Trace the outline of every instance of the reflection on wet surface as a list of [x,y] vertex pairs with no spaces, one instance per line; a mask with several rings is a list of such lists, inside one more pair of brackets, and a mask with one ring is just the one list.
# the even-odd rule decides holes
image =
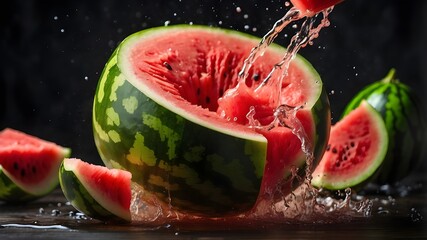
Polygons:
[[180,238],[205,239],[203,238],[226,239],[247,238],[252,239],[315,238],[346,237],[388,237],[423,238],[427,237],[425,218],[427,211],[427,194],[422,191],[416,192],[404,197],[394,197],[386,196],[370,197],[373,203],[371,216],[354,218],[332,223],[285,223],[281,224],[264,222],[247,222],[243,223],[217,222],[181,224],[180,225],[166,224],[159,226],[144,226],[136,224],[127,224],[105,223],[87,217],[76,211],[64,198],[61,191],[57,189],[50,195],[37,201],[28,203],[24,205],[18,205],[0,204],[0,233],[1,239],[21,239],[26,236],[35,239],[68,239],[72,237],[97,238],[107,237],[111,239],[145,239]]

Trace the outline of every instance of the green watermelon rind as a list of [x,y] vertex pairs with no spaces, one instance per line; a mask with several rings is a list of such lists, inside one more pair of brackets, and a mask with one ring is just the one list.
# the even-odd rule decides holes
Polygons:
[[[372,158],[370,167],[366,169],[355,177],[352,178],[344,176],[340,181],[336,179],[332,181],[328,179],[328,175],[335,173],[330,173],[319,171],[314,172],[311,182],[312,185],[318,188],[322,188],[330,190],[341,190],[353,187],[360,186],[367,182],[375,173],[379,168],[385,159],[388,147],[389,141],[387,130],[384,122],[379,112],[374,109],[370,104],[365,101],[362,101],[358,108],[365,108],[370,117],[376,125],[371,127],[379,134],[379,139],[377,147],[378,151]],[[345,116],[344,118],[339,121],[345,121]]]
[[45,196],[51,192],[57,187],[59,182],[58,178],[57,171],[62,160],[67,157],[71,155],[71,149],[61,147],[62,152],[56,162],[58,162],[58,168],[53,167],[51,172],[50,172],[49,176],[45,177],[44,181],[36,187],[32,186],[27,186],[23,184],[18,183],[13,176],[0,166],[0,200],[8,202],[16,202],[14,201],[22,202],[31,201]]
[[[95,142],[102,159],[108,167],[131,170],[135,182],[144,182],[144,187],[166,201],[180,199],[170,204],[192,211],[219,214],[247,210],[253,206],[257,199],[264,169],[267,145],[266,139],[260,134],[244,131],[240,134],[230,130],[210,125],[206,122],[165,102],[162,97],[144,89],[144,85],[134,76],[126,59],[127,54],[133,43],[157,34],[165,34],[174,30],[192,29],[230,35],[253,41],[254,45],[260,41],[255,37],[230,30],[221,30],[200,26],[177,25],[173,27],[148,29],[131,35],[120,44],[106,64],[98,85],[93,108],[93,123]],[[307,103],[305,107],[315,113],[315,123],[327,126],[321,132],[327,138],[330,124],[323,121],[329,121],[327,96],[319,76],[312,66],[299,55],[294,61],[305,69],[308,76],[313,76],[314,90],[319,91]],[[216,171],[210,171],[201,176],[191,168],[197,167],[200,158],[207,160]],[[138,99],[139,106],[130,114],[123,109],[123,99]],[[132,151],[140,155],[143,160],[128,160],[125,153],[130,154]],[[159,186],[165,183],[164,179],[152,173],[167,175],[169,181],[178,184]],[[316,144],[316,150],[318,154],[325,150],[327,140],[322,144]],[[221,186],[209,181],[212,177],[220,180]],[[223,139],[221,146],[213,146],[217,139]],[[188,185],[182,194],[179,184]],[[273,46],[276,51],[284,52],[284,48]],[[322,143],[321,137],[317,135],[317,143]],[[160,184],[149,185],[150,180]],[[144,121],[148,122],[149,127],[144,126]],[[165,138],[166,134],[174,139]],[[142,104],[145,110],[139,110]],[[223,169],[218,166],[229,166]],[[226,155],[232,155],[227,160]],[[137,135],[133,132],[138,129]],[[170,175],[171,172],[178,175]]]
[[132,221],[130,211],[124,212],[115,208],[110,204],[106,203],[105,199],[93,193],[97,190],[90,189],[90,187],[82,181],[82,177],[79,177],[78,171],[69,166],[66,166],[66,161],[63,161],[59,170],[59,182],[64,195],[74,208],[88,216],[99,220],[111,222],[119,222],[123,221],[128,222]]
[[386,125],[389,136],[389,146],[386,158],[383,164],[376,174],[372,177],[371,182],[382,184],[392,184],[402,180],[407,177],[420,166],[423,159],[425,146],[427,139],[427,127],[424,114],[420,105],[420,101],[410,87],[399,81],[395,77],[395,69],[391,69],[386,77],[363,88],[347,105],[342,115],[344,117],[355,108],[359,106],[364,99],[379,112]]

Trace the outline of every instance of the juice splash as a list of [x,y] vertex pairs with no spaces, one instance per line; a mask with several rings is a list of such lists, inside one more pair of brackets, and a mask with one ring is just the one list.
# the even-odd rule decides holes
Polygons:
[[301,143],[301,148],[306,157],[306,170],[304,180],[298,174],[296,168],[291,170],[291,181],[304,182],[290,194],[282,194],[281,198],[260,198],[255,207],[250,211],[239,215],[216,218],[202,217],[180,212],[174,209],[171,205],[158,200],[155,195],[151,195],[138,185],[133,186],[133,196],[131,208],[133,222],[151,225],[168,224],[178,224],[205,225],[210,222],[248,226],[255,222],[261,222],[279,224],[301,222],[310,223],[330,221],[340,221],[344,218],[350,219],[354,217],[365,217],[370,215],[372,203],[367,199],[359,199],[355,201],[352,197],[351,189],[346,190],[344,195],[338,199],[322,194],[310,184],[313,160],[313,148],[303,126],[296,116],[297,112],[305,106],[291,106],[286,103],[286,97],[282,96],[281,87],[286,78],[290,64],[299,50],[317,38],[321,29],[329,25],[328,16],[332,10],[332,7],[314,16],[308,17],[295,8],[291,8],[284,17],[277,21],[272,28],[262,39],[258,46],[252,49],[239,74],[239,80],[237,86],[224,94],[222,98],[233,97],[239,87],[246,87],[245,82],[249,75],[249,71],[258,59],[262,57],[266,50],[274,41],[278,35],[286,26],[295,21],[304,19],[300,30],[292,39],[281,61],[276,64],[266,78],[257,86],[253,86],[255,95],[261,94],[265,91],[270,94],[269,104],[274,107],[274,119],[271,123],[264,125],[260,124],[254,117],[256,108],[251,108],[247,115],[249,122],[249,127],[262,131],[269,131],[276,127],[288,127],[298,137]]

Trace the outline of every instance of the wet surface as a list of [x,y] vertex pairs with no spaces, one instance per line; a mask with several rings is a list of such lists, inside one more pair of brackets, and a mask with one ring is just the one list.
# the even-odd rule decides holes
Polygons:
[[178,226],[166,224],[161,226],[146,226],[135,224],[104,223],[87,217],[81,214],[68,204],[59,188],[51,194],[39,200],[22,205],[0,204],[0,239],[69,239],[73,238],[96,239],[106,238],[111,239],[240,239],[303,239],[307,238],[328,239],[340,237],[353,239],[363,237],[380,239],[389,238],[427,238],[427,232],[426,216],[427,210],[427,195],[424,191],[411,194],[405,197],[370,197],[373,202],[372,217],[361,217],[344,220],[340,222],[320,223],[297,223],[270,224],[265,222],[253,222],[240,225],[231,225],[227,223],[199,224],[195,223]]

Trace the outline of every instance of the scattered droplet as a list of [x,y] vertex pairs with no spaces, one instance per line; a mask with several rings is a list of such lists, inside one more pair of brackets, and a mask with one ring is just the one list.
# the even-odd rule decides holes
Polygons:
[[39,208],[39,214],[44,214],[45,212],[44,208]]

